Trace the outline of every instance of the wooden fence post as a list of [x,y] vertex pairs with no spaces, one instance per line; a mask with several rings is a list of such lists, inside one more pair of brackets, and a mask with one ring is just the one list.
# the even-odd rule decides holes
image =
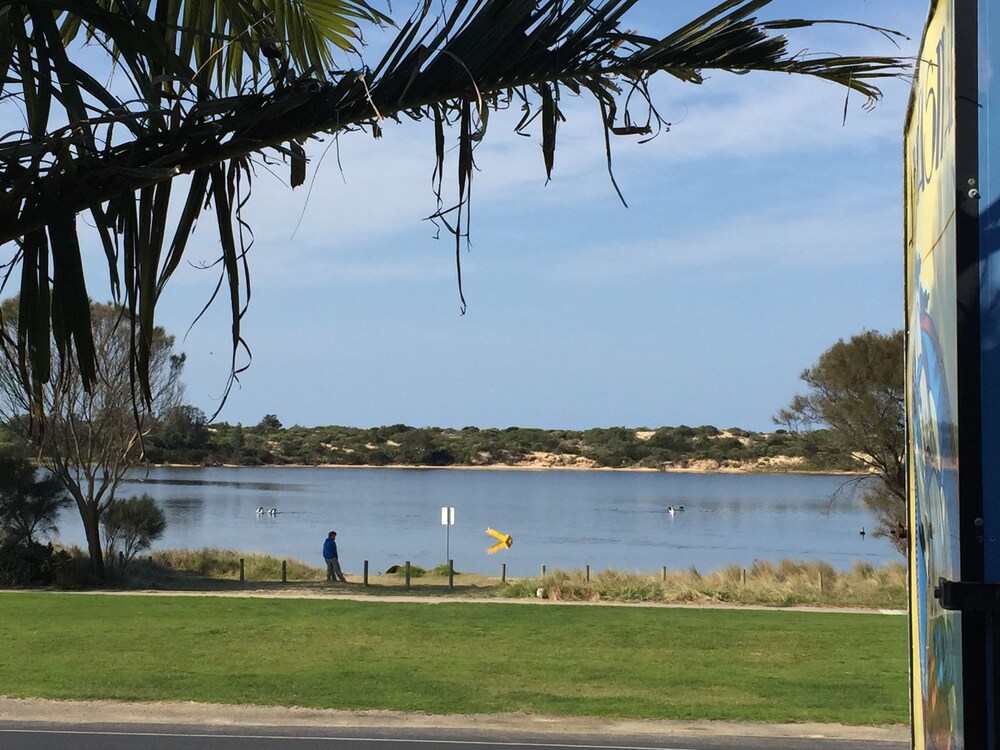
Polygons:
[[746,570],[744,567],[742,570],[741,568],[741,573],[740,580],[741,586],[746,586]]
[[287,561],[282,559],[281,568],[281,579],[282,583],[287,583]]
[[545,563],[541,565],[540,574],[543,579],[546,573],[546,568]]
[[667,570],[666,566],[662,566],[661,569],[661,580],[665,582],[667,578]]
[[453,589],[454,567],[453,560],[449,558],[448,563],[449,572],[448,577],[449,580],[448,585],[449,589]]
[[506,563],[502,563],[501,568],[501,584],[505,583],[506,579]]
[[245,562],[244,558],[240,558],[239,563],[239,582],[245,582]]
[[585,582],[589,584],[590,578],[590,568],[589,564],[585,566]]
[[364,559],[363,578],[363,582],[366,587],[369,585],[369,561]]
[[408,590],[411,586],[411,566],[410,561],[405,561],[405,585]]

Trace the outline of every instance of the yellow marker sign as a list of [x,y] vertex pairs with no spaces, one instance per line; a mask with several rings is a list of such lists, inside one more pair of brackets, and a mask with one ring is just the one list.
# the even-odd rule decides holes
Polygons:
[[485,532],[499,541],[487,550],[488,554],[492,554],[503,549],[511,547],[513,541],[511,536],[488,527]]

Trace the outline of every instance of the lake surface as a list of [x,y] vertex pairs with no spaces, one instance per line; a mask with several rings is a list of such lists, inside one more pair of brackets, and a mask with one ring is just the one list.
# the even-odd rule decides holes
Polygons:
[[[298,559],[321,568],[321,546],[328,530],[337,530],[342,566],[347,573],[360,573],[367,558],[372,574],[406,561],[430,569],[452,557],[457,571],[498,574],[502,562],[511,576],[537,575],[543,563],[550,570],[607,569],[642,572],[695,567],[703,573],[734,563],[747,567],[755,560],[826,560],[839,570],[849,570],[858,559],[879,565],[903,559],[885,539],[861,538],[859,530],[874,526],[855,489],[841,477],[785,474],[702,474],[602,471],[555,471],[314,468],[157,468],[122,487],[119,497],[148,493],[165,511],[169,527],[154,549],[214,547]],[[60,517],[59,540],[86,547],[75,507]],[[486,551],[495,541],[484,532],[488,526],[513,536],[514,546],[490,556]],[[455,507],[455,524],[448,529],[441,524],[441,506]],[[257,516],[257,507],[277,508],[275,516]],[[667,507],[685,505],[685,510],[670,516]]]

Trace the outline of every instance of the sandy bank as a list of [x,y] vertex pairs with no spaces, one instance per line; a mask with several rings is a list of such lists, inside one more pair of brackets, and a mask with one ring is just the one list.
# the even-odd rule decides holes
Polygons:
[[531,460],[513,464],[459,465],[436,466],[403,464],[376,465],[372,464],[302,464],[298,463],[250,465],[240,464],[223,464],[206,467],[200,464],[157,464],[152,466],[168,468],[252,468],[256,469],[283,468],[362,469],[387,469],[421,471],[434,470],[465,471],[556,471],[578,472],[597,471],[628,473],[734,474],[791,474],[821,476],[842,476],[847,477],[864,476],[866,472],[804,470],[775,464],[762,466],[758,464],[747,465],[723,464],[709,460],[693,460],[684,465],[666,466],[661,468],[643,467],[609,467],[593,464],[552,462],[545,460]]

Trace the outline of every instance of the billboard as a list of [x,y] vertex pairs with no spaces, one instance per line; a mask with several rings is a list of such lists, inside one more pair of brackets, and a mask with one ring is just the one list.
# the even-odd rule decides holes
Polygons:
[[[983,456],[1000,456],[1000,401],[995,392],[1000,379],[1000,8],[990,6],[988,0],[980,0],[978,24],[979,186],[979,236],[981,267],[980,307],[982,350],[981,370]],[[983,460],[984,563],[986,581],[1000,582],[1000,461]]]
[[1000,464],[1000,406],[993,392],[1000,381],[1000,166],[1000,92],[1000,16],[989,0],[936,0],[932,5],[920,51],[904,135],[905,191],[907,425],[910,514],[911,698],[915,749],[998,748],[996,667],[1000,654],[995,624],[1000,608]]
[[915,749],[941,750],[965,747],[961,613],[943,610],[933,594],[939,579],[960,580],[961,550],[959,535],[957,289],[955,62],[955,0],[939,0],[933,4],[921,47],[904,135],[906,290],[906,369],[910,532],[911,684],[912,723]]
[[981,456],[982,527],[979,542],[981,546],[984,587],[990,606],[982,617],[983,625],[982,691],[988,743],[982,743],[993,749],[1000,744],[1000,621],[1000,477],[1000,402],[996,389],[1000,381],[1000,10],[992,0],[978,0],[976,105],[978,118],[977,166],[978,170],[977,224],[978,260],[977,272],[980,331],[980,356],[978,371],[980,375]]

